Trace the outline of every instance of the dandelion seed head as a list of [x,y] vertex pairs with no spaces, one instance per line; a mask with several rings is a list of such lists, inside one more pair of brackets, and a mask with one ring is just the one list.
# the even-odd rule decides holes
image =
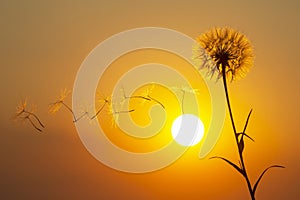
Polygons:
[[253,63],[253,49],[251,44],[249,40],[244,35],[237,31],[233,29],[228,27],[222,28],[214,28],[201,35],[196,39],[197,43],[193,46],[193,60],[196,66],[200,69],[207,68],[207,76],[213,77],[216,73],[219,80],[222,76],[222,71],[224,67],[225,73],[227,78],[232,81],[245,77]]

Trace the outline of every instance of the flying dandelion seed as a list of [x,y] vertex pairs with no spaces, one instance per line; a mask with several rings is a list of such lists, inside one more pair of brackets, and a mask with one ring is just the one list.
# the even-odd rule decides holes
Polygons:
[[27,106],[27,98],[26,98],[20,102],[19,103],[16,108],[15,118],[19,116],[23,113],[24,113],[25,110]]
[[212,77],[217,73],[217,80],[222,77],[222,71],[225,70],[226,78],[232,81],[245,77],[250,68],[253,64],[253,58],[254,58],[252,45],[251,45],[249,40],[244,35],[237,31],[233,29],[228,27],[223,28],[215,28],[203,34],[196,39],[197,41],[193,49],[193,60],[196,66],[200,69],[206,68],[208,70],[207,74]]
[[23,122],[28,121],[34,128],[40,132],[42,132],[42,128],[46,127],[44,125],[39,118],[35,113],[37,111],[37,107],[36,106],[32,104],[30,109],[27,106],[27,99],[24,99],[17,105],[15,114],[13,117],[13,119],[20,120]]
[[97,102],[101,104],[107,102],[111,101],[111,96],[104,95],[103,93],[97,92]]
[[165,108],[165,107],[160,101],[155,98],[154,98],[151,96],[150,95],[154,89],[155,85],[153,84],[152,83],[151,87],[148,88],[140,95],[126,96],[125,90],[122,86],[121,90],[122,96],[121,104],[124,105],[125,101],[131,99],[140,99],[142,100],[141,104],[143,105],[146,101],[153,101],[160,105],[164,110]]
[[50,114],[54,114],[59,111],[62,106],[64,106],[70,113],[71,111],[71,113],[73,117],[73,122],[76,122],[77,120],[75,115],[73,111],[70,106],[67,105],[64,101],[66,98],[71,92],[72,91],[68,90],[66,88],[62,90],[61,89],[60,95],[57,97],[55,102],[50,104],[48,111]]
[[109,96],[103,97],[105,96],[99,93],[97,93],[97,96],[101,97],[100,98],[99,97],[97,101],[101,104],[102,104],[101,106],[91,118],[90,118],[91,120],[98,116],[102,110],[103,110],[105,106],[111,102],[111,96]]
[[155,87],[154,83],[153,85],[152,83],[151,86],[146,89],[141,95],[145,97],[147,97],[151,95]]
[[62,89],[64,90],[61,90],[60,95],[56,98],[57,100],[53,103],[51,103],[49,109],[49,113],[53,114],[57,112],[61,108],[64,103],[65,98],[70,94],[70,91],[66,89]]
[[181,110],[183,114],[184,112],[184,101],[186,93],[195,94],[199,94],[200,89],[199,91],[199,89],[195,89],[185,86],[181,86],[183,87],[173,87],[170,89],[180,91],[182,93],[181,104]]
[[125,110],[117,110],[116,108],[116,104],[112,101],[111,100],[108,104],[108,111],[107,111],[109,115],[113,115],[112,116],[111,122],[112,126],[116,127],[117,126],[118,118],[119,120],[119,115],[122,114],[129,113],[135,111],[135,109]]
[[123,101],[122,103],[123,105],[125,101],[131,99],[140,99],[142,100],[142,104],[146,101],[151,101],[151,99],[144,94],[139,95],[127,96],[124,88],[122,88],[121,91],[123,96],[121,101]]

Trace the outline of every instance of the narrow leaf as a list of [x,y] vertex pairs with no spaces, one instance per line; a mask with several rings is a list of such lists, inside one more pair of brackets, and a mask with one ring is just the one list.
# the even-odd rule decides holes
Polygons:
[[276,168],[274,167],[281,168],[286,168],[283,166],[278,165],[275,165],[271,166],[265,169],[260,176],[256,182],[253,188],[253,192],[255,195],[255,192],[259,183],[266,172],[271,168]]
[[255,142],[253,138],[252,138],[248,135],[245,133],[242,134],[247,137],[254,142]]
[[248,115],[244,128],[243,133],[245,133],[247,127],[251,114],[253,110],[254,109],[251,109]]
[[253,138],[252,138],[248,135],[246,133],[240,132],[242,133],[237,133],[237,136],[241,135],[244,136],[248,137],[248,138],[254,142],[255,142]]
[[235,164],[227,159],[222,157],[214,156],[215,157],[211,157],[210,159],[214,159],[215,158],[224,160],[226,162],[236,169],[236,170],[244,176],[244,171]]

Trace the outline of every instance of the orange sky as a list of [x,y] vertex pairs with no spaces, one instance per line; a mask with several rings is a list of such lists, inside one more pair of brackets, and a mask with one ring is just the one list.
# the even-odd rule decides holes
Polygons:
[[[68,111],[62,110],[53,116],[47,113],[48,106],[63,87],[72,88],[78,70],[83,60],[96,45],[112,35],[132,28],[154,26],[174,29],[194,38],[211,27],[228,25],[238,29],[247,35],[255,49],[255,64],[245,79],[229,84],[234,114],[238,125],[241,129],[249,109],[254,109],[247,132],[255,139],[256,143],[246,142],[245,159],[252,182],[256,179],[264,168],[272,164],[281,164],[287,166],[285,170],[275,169],[265,176],[257,192],[257,199],[298,199],[300,195],[299,189],[300,181],[299,171],[300,165],[298,145],[300,138],[298,126],[299,110],[298,103],[300,99],[299,86],[298,50],[300,43],[298,35],[300,28],[298,21],[300,4],[295,1],[278,2],[270,1],[235,2],[183,1],[179,3],[168,1],[156,1],[52,1],[46,2],[28,1],[24,2],[12,1],[1,1],[0,5],[1,19],[0,44],[1,84],[2,97],[0,119],[0,155],[2,159],[0,165],[0,196],[4,199],[163,199],[199,199],[212,200],[249,199],[246,185],[240,176],[223,162],[216,160],[198,159],[198,148],[192,148],[174,164],[164,169],[146,174],[129,174],[116,171],[105,166],[92,157],[81,142]],[[39,107],[37,113],[46,125],[44,134],[38,133],[28,125],[16,124],[10,120],[20,99],[26,96]],[[219,155],[237,161],[237,154],[228,116],[220,139],[209,156]],[[71,104],[71,96],[66,101]]]

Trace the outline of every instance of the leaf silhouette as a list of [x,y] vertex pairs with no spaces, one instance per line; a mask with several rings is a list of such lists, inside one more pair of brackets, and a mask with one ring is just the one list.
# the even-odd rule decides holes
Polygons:
[[250,117],[253,110],[254,109],[251,109],[247,117],[247,118],[244,128],[243,133],[245,133],[246,129],[247,128]]
[[235,164],[227,159],[222,157],[216,156],[212,157],[209,159],[214,159],[215,158],[224,160],[226,162],[236,169],[238,172],[242,174],[243,177],[244,175],[244,171]]
[[241,135],[244,136],[248,137],[248,138],[254,142],[255,142],[255,140],[245,133],[241,132],[242,133],[237,133],[237,136]]
[[278,165],[275,165],[271,166],[265,169],[260,176],[256,182],[253,188],[253,194],[255,194],[255,192],[259,183],[266,172],[271,168],[276,168],[274,167],[281,168],[286,168],[283,166]]

